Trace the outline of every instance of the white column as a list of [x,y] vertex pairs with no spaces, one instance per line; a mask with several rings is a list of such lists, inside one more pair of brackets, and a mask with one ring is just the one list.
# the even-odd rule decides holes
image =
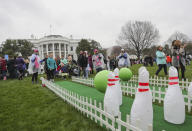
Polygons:
[[53,58],[55,58],[55,52],[54,47],[54,43],[52,44],[53,52]]
[[64,48],[65,58],[67,58],[66,53],[66,44],[64,44]]
[[44,54],[43,49],[43,45],[41,45],[41,58],[43,58],[44,57],[45,58]]
[[59,43],[59,55],[61,59],[61,43]]
[[48,56],[48,44],[46,44],[46,52]]

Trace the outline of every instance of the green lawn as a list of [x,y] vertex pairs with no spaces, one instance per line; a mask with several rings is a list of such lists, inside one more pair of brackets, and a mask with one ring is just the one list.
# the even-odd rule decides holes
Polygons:
[[78,112],[78,111],[58,97],[48,89],[40,86],[40,84],[36,85],[31,85],[31,77],[27,77],[22,81],[14,80],[0,81],[0,131],[53,131],[51,130],[60,131],[98,131],[105,130]]
[[[191,65],[186,66],[185,77],[189,79],[191,82],[192,80],[192,62]],[[152,67],[150,66],[147,67],[147,69],[149,72],[150,76],[154,76],[158,68],[158,67],[155,63]],[[141,64],[136,64],[130,67],[130,68],[132,71],[134,75],[138,75],[138,69],[143,65]],[[158,76],[162,77],[166,76],[164,74],[164,70],[162,69]],[[181,70],[179,73],[181,79]],[[168,67],[167,70],[168,72]]]
[[[167,131],[192,131],[192,123],[191,125],[192,119],[192,115],[186,115],[186,120],[184,124],[178,125],[171,124],[165,121],[164,118],[163,111],[163,107],[155,104],[153,104],[154,116],[153,130],[156,131],[166,130]],[[96,100],[98,101],[96,102],[103,102],[104,96],[105,95],[94,88],[89,87],[84,85],[79,84],[68,81],[57,81],[59,82],[55,82],[63,88],[65,88],[71,91],[78,93],[79,95],[84,96],[90,97]],[[125,118],[126,114],[130,114],[131,107],[134,99],[129,97],[123,96],[123,105],[121,106],[120,111],[121,111],[123,120],[125,120]]]

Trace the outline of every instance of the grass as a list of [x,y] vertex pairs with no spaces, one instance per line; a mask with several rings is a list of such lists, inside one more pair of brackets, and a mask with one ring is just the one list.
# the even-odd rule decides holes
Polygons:
[[[191,82],[192,80],[192,62],[191,65],[186,66],[185,77],[189,79]],[[154,76],[158,68],[158,67],[155,63],[152,67],[150,66],[146,67],[149,72],[150,76]],[[132,71],[134,75],[138,75],[138,69],[143,65],[141,64],[136,64],[130,67],[130,68]],[[165,77],[164,70],[162,69],[158,76],[163,77]],[[181,77],[181,69],[179,73],[180,79]],[[168,67],[167,70],[168,72]]]
[[[163,107],[158,105],[153,104],[154,117],[153,124],[153,130],[156,131],[166,130],[167,131],[191,131],[192,129],[192,125],[191,123],[192,119],[192,115],[190,115],[186,114],[186,119],[184,124],[178,125],[171,124],[165,121],[164,118],[163,111]],[[57,81],[59,82],[55,82],[63,88],[65,88],[69,90],[77,93],[82,96],[85,96],[90,97],[97,100],[97,102],[103,102],[104,96],[104,94],[98,91],[94,88],[89,87],[84,85],[79,84],[68,81]],[[123,120],[125,120],[126,114],[130,114],[131,107],[134,99],[129,97],[123,96],[123,104],[120,109],[120,112],[121,110]]]
[[31,85],[31,77],[27,77],[22,81],[14,80],[0,81],[0,131],[39,131],[70,131],[101,131],[105,129],[96,124],[92,121],[81,114],[77,111],[71,106],[58,97],[56,95],[46,88],[42,88],[40,84]]

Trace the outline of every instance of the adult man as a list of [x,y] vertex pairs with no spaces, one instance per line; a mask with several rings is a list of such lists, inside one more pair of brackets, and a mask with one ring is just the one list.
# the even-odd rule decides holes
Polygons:
[[96,70],[97,73],[103,70],[104,66],[104,57],[101,53],[100,54],[96,48],[94,51],[94,55],[92,57],[93,65]]
[[122,68],[123,67],[130,67],[130,61],[128,53],[125,52],[124,49],[121,49],[121,52],[119,56],[118,57],[119,61],[118,62],[118,67]]
[[82,70],[83,72],[84,77],[86,77],[86,70],[85,70],[87,66],[88,62],[88,58],[86,57],[86,53],[82,51],[80,51],[80,56],[79,54],[77,63],[80,69],[79,75],[80,75]]

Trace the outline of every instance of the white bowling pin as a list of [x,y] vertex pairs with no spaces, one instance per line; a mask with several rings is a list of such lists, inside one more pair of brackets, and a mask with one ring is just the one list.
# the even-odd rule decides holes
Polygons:
[[115,82],[116,81],[115,76],[113,73],[114,72],[110,72],[108,76],[108,83],[104,98],[104,110],[110,114],[114,116],[118,116],[119,111],[119,107],[118,92],[117,94],[116,90],[117,92]]
[[188,88],[188,93],[191,98],[192,96],[192,82],[190,82],[190,84]]
[[144,131],[148,131],[148,127],[149,125],[153,125],[153,113],[152,100],[152,96],[151,91],[149,87],[149,72],[145,69],[139,71],[142,71],[140,72],[139,73],[139,86],[138,86],[134,101],[132,105],[130,116],[131,124],[135,126],[137,126],[137,120],[139,120],[139,128],[143,130]]
[[169,85],[165,95],[164,102],[164,119],[169,122],[175,124],[180,124],[184,123],[185,119],[185,106],[184,97],[183,97],[181,88],[179,86],[179,82],[177,69],[175,67],[171,66],[169,69]]
[[119,95],[118,97],[119,101],[119,105],[122,105],[122,93],[120,81],[119,76],[119,70],[117,67],[114,71],[115,79],[118,81],[115,82],[116,86],[117,92]]
[[142,70],[146,70],[146,67],[142,66],[141,66],[138,71],[138,75]]

